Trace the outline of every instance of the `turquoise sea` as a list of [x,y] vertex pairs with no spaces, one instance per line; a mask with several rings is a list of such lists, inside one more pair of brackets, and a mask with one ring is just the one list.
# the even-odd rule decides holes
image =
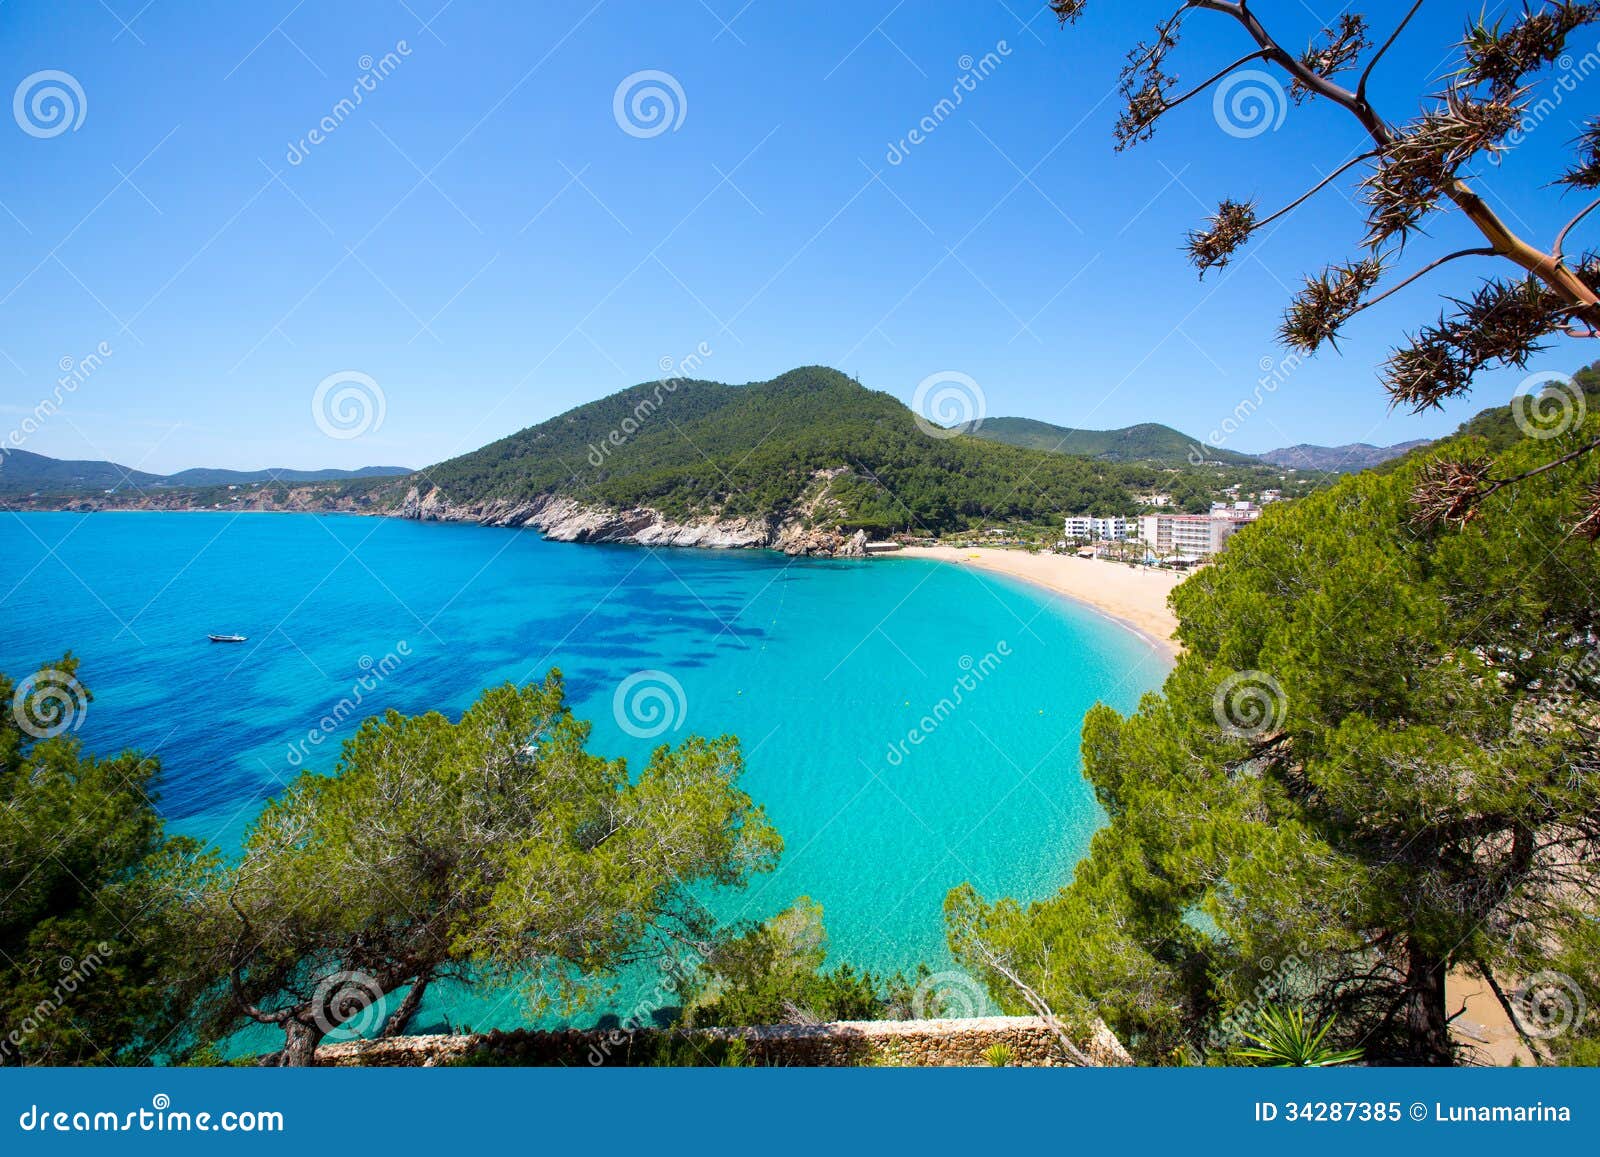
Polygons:
[[[163,759],[161,806],[172,830],[234,849],[252,815],[302,768],[329,771],[358,718],[338,720],[324,743],[308,737],[359,686],[363,714],[385,710],[459,712],[488,684],[536,679],[559,666],[577,714],[594,721],[594,749],[639,763],[655,744],[694,733],[739,735],[748,761],[746,787],[767,809],[788,845],[780,870],[713,904],[724,918],[766,917],[806,894],[824,904],[832,959],[878,970],[947,964],[939,909],[947,889],[968,879],[989,896],[1041,897],[1068,879],[1102,817],[1080,773],[1079,724],[1097,699],[1125,711],[1165,676],[1165,662],[1137,635],[1083,607],[1021,583],[939,563],[907,559],[793,560],[774,553],[649,549],[548,543],[533,532],[344,516],[105,513],[0,515],[0,668],[19,678],[72,648],[94,696],[77,734],[96,752],[135,747]],[[450,1019],[480,1029],[523,1019],[505,994],[442,993],[425,1004],[419,1025]],[[208,632],[246,634],[244,645],[211,645]],[[955,711],[935,710],[967,678]]]

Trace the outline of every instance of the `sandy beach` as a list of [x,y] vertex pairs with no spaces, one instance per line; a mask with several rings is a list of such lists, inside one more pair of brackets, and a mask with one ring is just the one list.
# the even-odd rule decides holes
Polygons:
[[1073,556],[992,548],[912,547],[882,557],[908,557],[938,560],[1001,574],[1031,582],[1088,605],[1124,623],[1148,639],[1167,659],[1175,659],[1181,648],[1173,636],[1178,622],[1166,603],[1169,592],[1183,579],[1183,574]]

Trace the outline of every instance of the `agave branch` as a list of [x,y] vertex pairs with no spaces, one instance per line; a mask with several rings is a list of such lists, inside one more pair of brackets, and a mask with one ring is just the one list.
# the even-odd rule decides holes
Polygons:
[[1358,82],[1355,95],[1359,101],[1365,101],[1367,86],[1371,76],[1377,65],[1396,41],[1422,5],[1422,0],[1414,0],[1412,6],[1398,23],[1389,37],[1369,60]]
[[[1469,168],[1476,159],[1496,157],[1517,143],[1525,128],[1530,87],[1540,72],[1561,59],[1572,33],[1600,21],[1600,0],[1528,0],[1510,17],[1471,19],[1457,45],[1458,66],[1420,114],[1403,124],[1384,117],[1369,98],[1369,80],[1423,5],[1414,0],[1374,52],[1364,17],[1345,13],[1298,54],[1289,52],[1245,0],[1184,0],[1156,27],[1154,39],[1131,52],[1120,81],[1125,107],[1115,129],[1118,150],[1151,138],[1162,116],[1251,61],[1266,61],[1287,75],[1292,100],[1320,97],[1349,112],[1371,140],[1371,150],[1340,167],[1289,205],[1263,218],[1252,200],[1223,199],[1216,213],[1186,236],[1186,252],[1200,274],[1225,266],[1256,231],[1297,208],[1356,164],[1372,164],[1358,185],[1366,204],[1366,257],[1329,267],[1307,279],[1286,312],[1278,333],[1287,345],[1309,353],[1334,342],[1344,322],[1443,265],[1467,256],[1495,256],[1520,268],[1520,278],[1488,281],[1394,351],[1384,368],[1385,386],[1394,401],[1423,409],[1468,391],[1475,373],[1493,363],[1522,367],[1550,336],[1600,338],[1600,257],[1569,261],[1564,250],[1571,231],[1600,207],[1600,199],[1578,211],[1547,250],[1517,234],[1469,183]],[[1220,14],[1238,23],[1257,48],[1179,96],[1168,64],[1183,20],[1194,10]],[[1463,214],[1486,244],[1447,254],[1373,296],[1392,258],[1432,214],[1451,207]],[[1556,182],[1577,189],[1600,189],[1600,116],[1586,120],[1574,145],[1575,161]],[[1434,481],[1447,484],[1439,517],[1463,518],[1477,502],[1468,494],[1517,482],[1492,480],[1486,469],[1480,474],[1466,468]],[[1077,23],[1088,0],[1049,0],[1062,25]],[[1588,509],[1579,527],[1600,534],[1600,512]],[[1359,76],[1349,88],[1339,78],[1359,66]]]
[[1554,255],[1558,261],[1562,259],[1565,241],[1572,228],[1596,208],[1600,208],[1600,199],[1593,201],[1567,222],[1557,235],[1553,247]]

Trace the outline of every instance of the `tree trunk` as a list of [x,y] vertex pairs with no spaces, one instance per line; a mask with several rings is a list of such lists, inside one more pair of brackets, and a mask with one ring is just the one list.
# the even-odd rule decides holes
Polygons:
[[432,976],[425,971],[414,982],[401,1002],[387,1020],[380,1034],[383,1039],[402,1036],[419,1007]]
[[1403,1016],[1407,1035],[1406,1048],[1416,1064],[1441,1066],[1454,1064],[1454,1051],[1451,1041],[1446,1011],[1446,969],[1444,961],[1426,951],[1414,937],[1407,940],[1406,996]]
[[309,1023],[293,1017],[283,1022],[286,1040],[278,1064],[287,1067],[310,1067],[316,1064],[316,1050],[325,1034],[323,1029],[313,1022]]

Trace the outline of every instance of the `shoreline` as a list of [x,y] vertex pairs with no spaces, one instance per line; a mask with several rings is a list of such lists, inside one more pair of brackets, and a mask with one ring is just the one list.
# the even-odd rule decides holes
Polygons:
[[1053,592],[1107,616],[1142,638],[1170,664],[1175,662],[1183,647],[1173,636],[1178,624],[1165,599],[1186,575],[1095,559],[985,547],[911,547],[877,556],[873,560],[907,557],[950,563],[1014,578]]

